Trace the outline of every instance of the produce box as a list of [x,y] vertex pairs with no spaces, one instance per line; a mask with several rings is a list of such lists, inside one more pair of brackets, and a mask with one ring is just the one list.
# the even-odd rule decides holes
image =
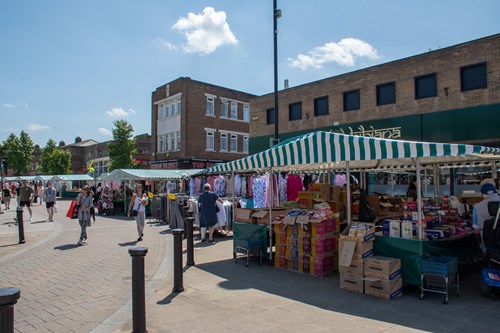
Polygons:
[[247,208],[236,208],[235,217],[235,221],[237,222],[252,223],[252,219],[253,209]]
[[339,276],[340,284],[340,288],[343,289],[360,293],[364,293],[364,284],[363,275],[359,274],[340,273]]
[[381,279],[388,280],[392,280],[398,278],[401,274],[401,260],[399,259],[380,256],[372,256],[364,259],[364,272],[365,276],[375,277]]
[[340,273],[352,274],[359,275],[364,275],[364,266],[363,261],[359,261],[359,262],[352,261],[350,266],[345,266],[339,265],[338,268]]
[[365,279],[364,286],[365,284],[365,294],[385,299],[392,299],[402,295],[402,277],[397,278],[392,280],[375,280]]

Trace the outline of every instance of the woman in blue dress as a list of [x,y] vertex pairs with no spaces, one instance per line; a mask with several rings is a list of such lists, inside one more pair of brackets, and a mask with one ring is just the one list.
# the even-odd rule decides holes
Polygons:
[[201,241],[204,242],[207,240],[205,238],[207,227],[209,231],[209,237],[208,241],[214,244],[213,235],[214,229],[217,222],[216,200],[222,202],[222,200],[213,192],[211,192],[211,187],[208,183],[204,185],[204,192],[199,196],[198,201],[200,216],[200,225]]

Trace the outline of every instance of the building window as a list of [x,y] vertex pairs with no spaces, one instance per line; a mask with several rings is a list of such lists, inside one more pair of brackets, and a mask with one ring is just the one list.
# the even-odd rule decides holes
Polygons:
[[170,105],[168,102],[165,106],[165,112],[164,116],[165,118],[169,116],[170,110]]
[[479,64],[463,67],[460,69],[461,73],[461,91],[467,91],[471,90],[487,88],[487,67],[486,63]]
[[415,99],[419,99],[437,96],[437,77],[435,73],[426,75],[415,78]]
[[238,119],[237,108],[237,103],[235,102],[231,102],[231,119]]
[[224,151],[224,152],[228,151],[228,137],[227,133],[221,133],[220,138],[220,151]]
[[266,114],[267,114],[266,118],[267,120],[267,124],[274,124],[275,122],[275,115],[274,108],[269,108],[271,109],[267,109]]
[[289,120],[291,121],[298,120],[302,119],[302,106],[301,102],[297,102],[299,103],[294,103],[289,105]]
[[170,150],[172,150],[172,151],[176,149],[176,135],[175,133],[171,133],[169,134],[170,140]]
[[377,95],[377,105],[381,105],[392,104],[396,102],[395,86],[395,82],[391,82],[385,84],[377,85],[376,89]]
[[214,116],[214,98],[212,97],[207,97],[207,107],[206,114],[210,116]]
[[163,147],[164,142],[163,141],[163,137],[161,136],[159,137],[158,138],[158,152],[163,152],[164,150],[164,145]]
[[208,131],[206,133],[206,150],[210,150],[213,151],[214,149],[214,132]]
[[237,152],[238,145],[237,136],[236,134],[231,134],[230,144],[230,148],[231,152]]
[[164,104],[160,104],[160,106],[159,119],[162,119],[164,116]]
[[314,116],[317,116],[328,115],[329,113],[328,96],[323,96],[325,97],[322,97],[314,99]]
[[344,111],[357,110],[361,109],[360,108],[360,91],[359,89],[343,93],[343,103]]
[[175,107],[176,105],[174,100],[171,105],[171,116],[175,115],[176,114]]
[[177,113],[180,114],[182,109],[182,104],[180,96],[177,101]]
[[228,117],[228,102],[224,100],[221,103],[221,117],[226,118]]
[[249,122],[249,105],[247,104],[243,104],[243,121],[248,122]]
[[176,134],[176,150],[180,150],[180,131],[178,131],[174,134]]
[[243,153],[247,153],[248,155],[249,149],[249,138],[248,136],[244,136],[243,139]]

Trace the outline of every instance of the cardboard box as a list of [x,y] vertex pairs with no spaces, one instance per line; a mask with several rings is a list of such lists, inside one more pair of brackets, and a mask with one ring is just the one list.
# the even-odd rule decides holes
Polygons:
[[331,218],[333,219],[319,220],[310,219],[309,222],[308,227],[311,233],[311,237],[320,238],[327,238],[327,236],[332,236],[332,234],[340,231],[340,224],[338,218]]
[[252,217],[253,209],[248,208],[236,208],[235,217],[235,221],[237,222],[252,223]]
[[319,238],[304,238],[302,245],[303,250],[304,254],[308,254],[312,256],[325,257],[337,253],[338,249],[338,239],[334,238],[325,238],[327,239]]
[[277,268],[281,268],[286,269],[287,267],[287,262],[286,258],[279,256],[276,255],[275,258],[275,265],[273,265]]
[[339,266],[350,266],[353,261],[359,262],[368,257],[373,255],[373,241],[361,242],[363,241],[354,241],[354,240],[339,238]]
[[366,198],[371,207],[374,208],[376,215],[379,216],[389,215],[390,211],[390,208],[394,206],[390,203],[391,202],[384,201],[388,199],[388,197],[381,197],[377,195],[368,195]]
[[[372,223],[365,223],[351,222],[351,225],[346,227],[342,233],[343,234],[339,237],[343,239],[348,239],[358,241],[367,241],[371,240],[375,238],[375,225]],[[349,232],[351,228],[351,226],[354,228],[358,227],[359,228],[355,235],[350,235]]]
[[[261,224],[268,225],[269,223],[269,209],[267,208],[265,209],[253,209],[252,215],[251,215],[253,220],[254,219],[257,224]],[[277,216],[285,215],[287,211],[286,209],[282,208],[274,208],[271,212],[271,222],[275,220]]]
[[388,280],[392,280],[398,278],[401,274],[401,260],[399,259],[380,256],[372,256],[365,259],[364,262],[364,275],[381,279]]
[[349,266],[345,266],[339,265],[338,268],[339,272],[342,273],[360,275],[364,276],[364,266],[363,261],[355,262],[356,261],[351,261],[351,265]]
[[340,273],[339,276],[340,284],[340,288],[343,289],[352,291],[360,293],[364,293],[364,284],[363,275],[359,274],[354,274]]
[[[319,276],[323,277],[331,274],[334,272],[338,271],[338,256],[334,255],[336,256],[323,257],[309,256],[309,268],[308,272],[312,275]],[[306,272],[306,266],[304,266],[304,272]],[[308,261],[304,260],[304,264]]]
[[365,279],[364,285],[365,289],[365,294],[385,299],[392,299],[401,295],[402,295],[402,278],[401,277],[391,280],[379,280]]

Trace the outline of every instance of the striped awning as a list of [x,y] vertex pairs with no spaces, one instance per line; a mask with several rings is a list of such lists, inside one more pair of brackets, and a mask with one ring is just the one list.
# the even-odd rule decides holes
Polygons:
[[154,169],[116,169],[106,175],[102,175],[99,180],[145,180],[149,179],[154,180],[177,180],[197,173],[201,170],[197,169],[182,170]]
[[468,164],[478,162],[490,162],[500,160],[500,149],[474,145],[419,142],[396,140],[357,136],[322,131],[318,131],[288,139],[273,147],[262,152],[234,161],[218,164],[204,170],[203,173],[216,173],[243,172],[265,170],[271,168],[277,171],[315,171],[345,169],[348,161],[350,169],[372,169],[403,168],[415,165],[415,158],[420,158],[421,165],[430,164],[448,165],[453,164]]

